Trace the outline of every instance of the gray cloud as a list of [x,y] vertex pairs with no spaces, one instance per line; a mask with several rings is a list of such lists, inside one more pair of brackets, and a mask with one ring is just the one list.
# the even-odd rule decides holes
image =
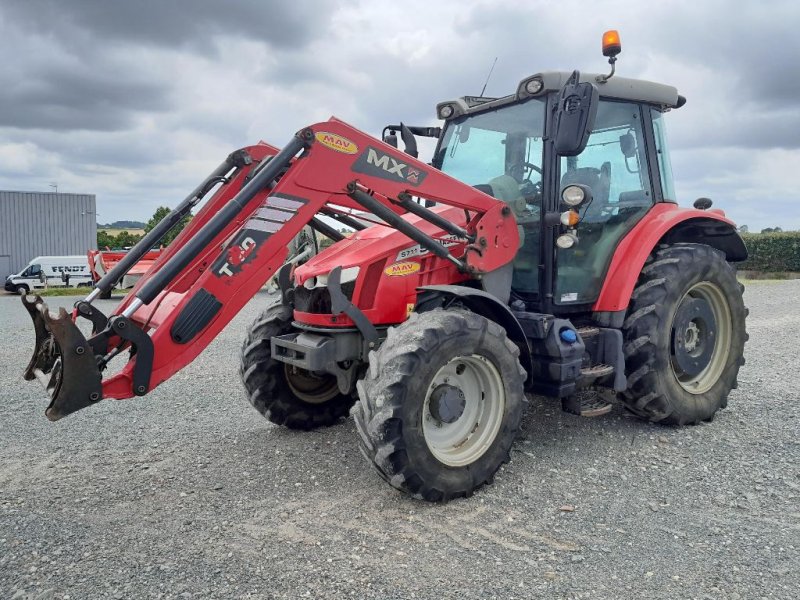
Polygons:
[[0,97],[0,126],[58,130],[88,129],[106,131],[114,130],[127,126],[135,111],[162,111],[169,107],[168,88],[162,83],[143,80],[138,81],[121,79],[114,73],[100,73],[81,68],[67,71],[50,67],[45,67],[8,86]]
[[229,2],[214,0],[142,0],[122,2],[109,2],[105,0],[75,0],[68,2],[57,0],[18,0],[5,5],[8,17],[30,30],[59,36],[67,36],[75,32],[85,32],[97,39],[113,43],[124,42],[167,47],[190,46],[194,49],[213,49],[213,38],[220,36],[243,36],[281,48],[303,46],[314,37],[315,32],[327,19],[333,4],[326,0],[295,0],[289,3],[278,0],[240,0]]
[[279,145],[300,127],[333,114],[376,136],[386,123],[433,124],[435,102],[480,91],[494,56],[499,58],[486,94],[498,96],[513,92],[519,80],[537,71],[553,69],[603,71],[608,67],[600,53],[600,33],[607,28],[619,28],[624,46],[617,73],[671,83],[689,98],[688,104],[668,117],[679,197],[687,204],[700,195],[710,196],[732,216],[757,228],[766,202],[781,206],[791,226],[800,227],[800,203],[779,175],[800,163],[800,79],[793,76],[800,53],[800,37],[792,30],[800,17],[800,5],[785,1],[730,7],[731,2],[685,0],[657,3],[605,0],[590,5],[574,0],[551,3],[523,3],[511,0],[473,2],[410,0],[402,4],[361,1],[356,3],[198,0],[125,2],[34,0],[11,0],[0,7],[0,81],[0,156],[12,159],[0,166],[0,187],[42,189],[57,179],[60,189],[97,193],[102,219],[147,218],[158,204],[173,204],[232,149],[263,139]]

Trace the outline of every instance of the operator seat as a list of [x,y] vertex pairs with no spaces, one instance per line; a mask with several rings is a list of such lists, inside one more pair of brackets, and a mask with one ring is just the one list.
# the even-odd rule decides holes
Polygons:
[[[472,187],[507,204],[512,210],[517,218],[523,215],[527,208],[525,199],[516,180],[511,175],[502,175],[492,179],[488,184],[477,184]],[[524,229],[519,225],[520,243],[524,242]]]
[[492,179],[486,187],[492,190],[485,192],[507,204],[512,210],[518,222],[518,230],[520,241],[519,251],[512,262],[513,268],[512,287],[517,290],[532,292],[538,291],[538,262],[540,237],[539,232],[539,220],[538,213],[530,211],[525,198],[520,189],[520,184],[513,176],[505,174]]

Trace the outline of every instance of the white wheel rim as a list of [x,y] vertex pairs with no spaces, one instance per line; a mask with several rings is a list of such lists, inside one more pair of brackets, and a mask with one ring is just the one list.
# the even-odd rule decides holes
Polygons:
[[330,375],[318,377],[304,370],[285,364],[284,369],[286,383],[294,395],[299,399],[310,404],[321,404],[335,397],[339,392],[335,377]]
[[[427,391],[422,416],[422,429],[427,446],[436,459],[448,466],[459,467],[471,464],[481,457],[492,445],[501,427],[506,403],[505,390],[499,371],[487,358],[477,355],[453,358],[441,368],[432,379]],[[465,400],[463,413],[452,423],[439,422],[431,412],[431,395],[439,385],[449,385],[462,390]]]
[[[732,323],[731,310],[723,291],[716,285],[709,282],[699,282],[688,290],[685,296],[701,298],[709,303],[716,322],[716,339],[713,353],[708,365],[699,374],[689,377],[685,377],[676,372],[673,365],[673,373],[683,389],[692,394],[701,394],[707,392],[720,378],[727,363],[731,345],[732,331]],[[678,305],[683,302],[683,297]]]

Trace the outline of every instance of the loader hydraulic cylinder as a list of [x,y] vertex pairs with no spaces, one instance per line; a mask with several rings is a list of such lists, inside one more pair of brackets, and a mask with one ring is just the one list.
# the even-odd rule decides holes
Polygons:
[[451,222],[425,207],[413,201],[409,194],[400,194],[398,198],[398,204],[410,212],[441,228],[445,231],[451,234],[468,240],[471,242],[475,242],[475,236],[470,234],[463,228]]
[[222,180],[231,170],[235,165],[234,155],[231,155],[221,164],[174,209],[150,231],[116,264],[114,268],[101,278],[95,286],[95,290],[86,299],[89,303],[103,292],[109,292],[118,281],[154,246],[185,216],[189,213],[214,185]]
[[353,186],[350,197],[362,206],[437,256],[452,262],[458,267],[459,271],[465,271],[465,266],[462,261],[454,257],[443,244],[428,235],[414,226],[370,195]]
[[298,152],[305,147],[306,142],[302,132],[295,135],[289,143],[281,150],[215,215],[190,239],[143,285],[136,295],[139,302],[133,302],[126,311],[126,316],[130,316],[140,306],[149,304],[175,277],[181,273],[192,260],[232,221],[237,217],[250,200],[260,192],[271,185],[283,169],[287,167]]

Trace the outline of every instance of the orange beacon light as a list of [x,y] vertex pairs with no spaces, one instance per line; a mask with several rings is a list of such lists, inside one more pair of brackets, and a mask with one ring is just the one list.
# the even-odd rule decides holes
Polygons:
[[619,34],[617,30],[608,30],[603,34],[602,41],[602,51],[604,56],[610,57],[614,57],[621,52],[621,43]]

